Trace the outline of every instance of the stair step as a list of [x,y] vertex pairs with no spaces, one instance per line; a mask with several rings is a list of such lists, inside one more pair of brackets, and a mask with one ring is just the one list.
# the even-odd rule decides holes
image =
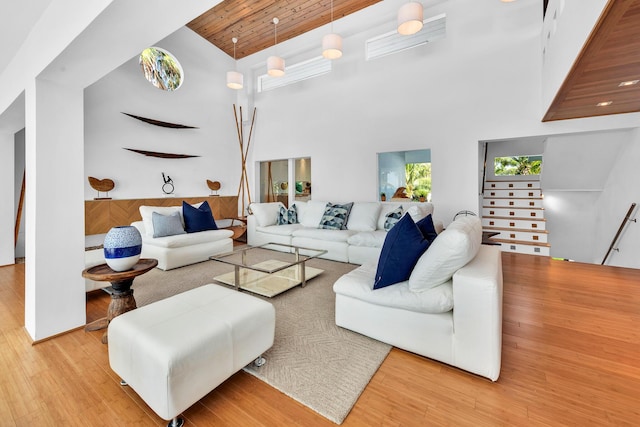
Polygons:
[[549,256],[550,251],[550,247],[544,246],[526,244],[510,243],[501,242],[501,250],[504,252],[520,253],[525,254],[543,256]]
[[535,218],[542,218],[544,215],[544,210],[541,208],[512,208],[514,207],[504,208],[489,207],[487,208],[483,208],[482,213],[483,217],[494,217],[517,218],[524,218],[528,219]]
[[496,237],[492,237],[492,240],[496,242],[509,244],[524,245],[533,246],[550,247],[550,244],[546,242],[532,241],[517,240],[497,238],[499,236],[494,236]]
[[540,181],[489,181],[489,180],[485,182],[485,189],[539,189],[540,187]]
[[482,218],[482,228],[493,227],[497,227],[507,229],[543,230],[546,230],[546,223],[544,219],[527,219],[505,218]]
[[489,205],[485,207],[516,207],[539,208],[543,208],[543,198],[525,198],[521,199],[507,198],[491,198],[485,197],[483,204]]
[[547,242],[548,233],[546,231],[542,232],[527,230],[499,230],[482,230],[484,231],[488,231],[500,233],[496,235],[491,237],[492,241],[500,242],[504,241],[515,242],[544,243],[548,243]]
[[527,198],[539,198],[543,195],[540,189],[501,189],[489,190],[485,189],[484,196],[487,197]]
[[543,234],[548,234],[548,230],[540,230],[538,229],[534,230],[528,229],[506,228],[487,226],[489,227],[483,227],[483,231],[494,231],[499,232],[504,231],[508,232],[512,231],[521,232],[525,232]]

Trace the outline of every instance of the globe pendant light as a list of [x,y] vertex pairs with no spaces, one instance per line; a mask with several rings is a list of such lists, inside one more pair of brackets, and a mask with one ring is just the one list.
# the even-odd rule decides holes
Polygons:
[[[284,59],[278,56],[274,55],[267,58],[267,71],[269,76],[276,77],[282,77],[285,73],[285,63]],[[277,18],[273,18],[274,28],[274,52],[277,45],[277,24],[279,23],[279,19]]]
[[[237,64],[236,62],[235,70],[227,72],[227,85],[229,88],[238,90],[243,88],[243,74],[237,71]],[[234,45],[234,63],[236,60],[236,46],[238,39],[234,37],[232,41]]]
[[398,12],[398,26],[397,30],[400,35],[411,35],[416,33],[422,29],[423,25],[423,7],[421,3],[415,2],[411,2],[403,5]]
[[339,59],[342,55],[342,40],[341,36],[333,32],[333,0],[331,0],[331,33],[324,36],[322,40],[322,46],[323,50],[322,55],[327,59]]

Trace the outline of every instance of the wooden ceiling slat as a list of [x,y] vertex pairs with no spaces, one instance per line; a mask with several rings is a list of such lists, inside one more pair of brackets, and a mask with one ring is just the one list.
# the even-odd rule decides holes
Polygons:
[[[236,58],[239,59],[270,47],[274,45],[274,30],[272,21],[274,17],[278,17],[278,43],[282,42],[327,24],[330,22],[330,0],[293,0],[276,2],[272,0],[243,1],[239,0],[225,0],[186,25],[188,27],[231,56],[233,56],[233,44],[231,40],[234,36],[239,39],[236,49]],[[334,21],[376,3],[382,0],[334,0]]]

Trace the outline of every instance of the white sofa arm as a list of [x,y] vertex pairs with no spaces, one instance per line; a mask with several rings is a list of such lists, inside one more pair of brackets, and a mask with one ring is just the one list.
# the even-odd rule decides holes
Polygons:
[[489,378],[494,381],[498,380],[501,364],[502,334],[502,308],[503,282],[501,252],[498,246],[481,245],[480,249],[475,258],[453,275],[453,286],[454,308],[453,314],[454,328],[454,365],[466,370]]

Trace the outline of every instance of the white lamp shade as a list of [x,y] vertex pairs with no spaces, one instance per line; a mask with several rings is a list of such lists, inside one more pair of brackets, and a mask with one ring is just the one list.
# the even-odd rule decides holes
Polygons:
[[243,74],[239,72],[235,71],[228,71],[227,74],[227,86],[232,89],[242,89],[243,87]]
[[275,77],[279,77],[285,75],[285,62],[283,58],[276,56],[269,56],[267,60],[267,69],[268,75]]
[[415,2],[411,2],[403,5],[398,12],[398,33],[402,35],[409,35],[414,34],[421,30],[423,26],[423,7],[421,3]]
[[342,57],[342,38],[340,35],[333,33],[324,35],[322,42],[322,46],[323,50],[322,54],[324,58],[331,59],[336,59]]

